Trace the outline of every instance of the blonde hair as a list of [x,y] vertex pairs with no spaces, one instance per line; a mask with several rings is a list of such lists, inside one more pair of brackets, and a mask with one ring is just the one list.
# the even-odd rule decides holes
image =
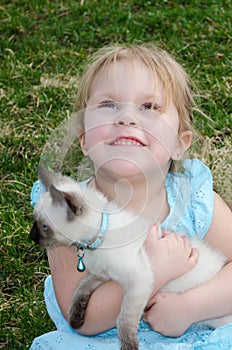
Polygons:
[[[138,61],[144,63],[153,73],[154,82],[158,80],[161,82],[165,92],[165,104],[164,109],[172,100],[175,105],[179,114],[180,124],[179,132],[187,130],[192,130],[193,109],[198,109],[195,103],[193,95],[193,85],[188,75],[184,69],[170,54],[154,45],[149,45],[144,44],[140,45],[125,45],[105,46],[94,54],[80,82],[79,87],[74,105],[74,113],[85,109],[91,94],[93,83],[96,76],[99,72],[113,63],[124,60],[131,64],[136,64]],[[84,132],[83,114],[79,121],[79,128]]]

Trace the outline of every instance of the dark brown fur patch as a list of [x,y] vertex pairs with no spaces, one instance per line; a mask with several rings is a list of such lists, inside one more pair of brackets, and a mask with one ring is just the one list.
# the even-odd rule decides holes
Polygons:
[[73,220],[73,216],[72,213],[76,216],[78,216],[82,214],[85,210],[85,205],[80,198],[77,198],[77,195],[70,193],[63,193],[64,195],[64,197],[68,206],[71,211],[71,214],[69,210],[67,213],[67,217],[70,221]]
[[74,220],[76,216],[77,216],[81,215],[84,211],[85,209],[85,205],[81,198],[81,196],[76,193],[62,192],[52,185],[49,189],[49,191],[51,195],[52,201],[54,205],[63,205],[67,206],[67,219],[70,221]]

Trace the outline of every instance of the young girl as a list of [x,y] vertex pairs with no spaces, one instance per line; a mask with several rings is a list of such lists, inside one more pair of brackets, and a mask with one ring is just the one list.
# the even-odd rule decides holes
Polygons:
[[[230,209],[212,189],[212,179],[209,169],[199,160],[182,160],[185,152],[191,146],[193,109],[196,108],[192,94],[192,85],[184,69],[167,53],[153,46],[142,45],[106,47],[98,52],[87,69],[80,83],[79,90],[75,105],[75,112],[81,111],[77,131],[82,150],[93,162],[95,175],[84,184],[97,188],[120,207],[130,210],[136,214],[146,216],[154,224],[151,228],[146,241],[146,249],[153,269],[156,282],[153,293],[146,307],[139,331],[140,345],[141,349],[155,348],[159,349],[168,347],[172,342],[172,349],[178,348],[178,343],[182,343],[182,349],[189,349],[190,344],[198,346],[218,343],[218,348],[232,349],[231,324],[213,331],[205,327],[190,326],[197,322],[226,315],[232,313],[232,215]],[[34,339],[31,349],[116,349],[117,334],[114,328],[116,319],[119,312],[122,298],[122,290],[120,285],[113,281],[103,284],[91,296],[84,324],[77,332],[71,329],[66,320],[73,293],[77,285],[87,272],[81,273],[76,270],[77,259],[74,251],[62,245],[48,250],[48,255],[52,278],[48,277],[45,284],[45,299],[48,311],[58,330]],[[182,294],[160,293],[159,289],[170,280],[179,276],[194,267],[197,262],[198,254],[190,245],[186,236],[204,238],[227,257],[227,263],[220,273],[208,283]],[[161,224],[163,235],[162,239],[157,239],[157,222]],[[226,343],[220,343],[221,339],[226,339]],[[181,336],[189,328],[188,332]]]

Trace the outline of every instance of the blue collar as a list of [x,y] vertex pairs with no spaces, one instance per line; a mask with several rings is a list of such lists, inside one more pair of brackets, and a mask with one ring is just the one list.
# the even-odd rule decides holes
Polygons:
[[96,235],[90,240],[89,241],[85,240],[82,241],[82,240],[72,243],[73,246],[74,244],[77,248],[78,249],[88,249],[92,250],[96,249],[101,245],[104,240],[105,235],[107,231],[109,222],[109,214],[104,210],[102,213],[101,225],[100,230],[97,235]]

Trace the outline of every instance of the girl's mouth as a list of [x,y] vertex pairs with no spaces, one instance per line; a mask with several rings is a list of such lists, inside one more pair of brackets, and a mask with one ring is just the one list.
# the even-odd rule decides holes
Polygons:
[[111,143],[110,144],[110,145],[117,146],[133,146],[142,147],[146,145],[143,142],[136,138],[132,137],[120,137]]

